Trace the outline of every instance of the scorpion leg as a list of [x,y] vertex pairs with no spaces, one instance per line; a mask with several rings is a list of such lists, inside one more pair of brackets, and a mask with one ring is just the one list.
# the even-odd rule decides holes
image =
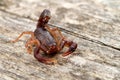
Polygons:
[[30,55],[32,53],[33,49],[32,50],[33,47],[31,46],[36,45],[32,42],[34,41],[30,38],[31,39],[28,39],[25,45],[26,49],[27,47],[27,51]]
[[[53,35],[56,40],[56,41],[58,45],[58,50],[61,50],[60,46],[64,38],[65,40],[65,38],[62,34],[60,30],[57,28],[52,28]],[[54,32],[58,31],[57,32],[57,33]],[[59,39],[57,38],[60,37]],[[55,37],[55,35],[56,35],[56,36]],[[59,35],[59,36],[58,37],[58,35]]]
[[34,37],[34,33],[31,31],[25,31],[27,32],[23,32],[14,40],[10,42],[16,42],[25,34],[30,34],[33,39]]
[[[34,44],[37,48],[40,44],[39,41],[37,39],[33,39],[31,38],[26,42],[25,47],[27,48],[27,52],[31,54],[31,52],[34,50],[32,49],[33,47]],[[44,51],[47,49],[44,49],[46,48],[42,49]]]
[[51,28],[48,26],[46,26],[46,28],[52,35],[56,41],[56,42],[58,46],[58,49],[60,52],[61,48],[61,42],[64,41],[62,40],[66,38],[62,35],[62,34],[60,30],[57,28]]

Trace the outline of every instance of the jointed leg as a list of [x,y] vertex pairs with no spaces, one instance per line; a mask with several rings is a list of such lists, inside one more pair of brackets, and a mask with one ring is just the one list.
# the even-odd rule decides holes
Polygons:
[[27,48],[27,52],[31,54],[31,52],[34,50],[32,49],[34,44],[36,47],[40,45],[39,41],[37,39],[33,39],[31,38],[26,42],[25,47]]
[[51,32],[50,33],[54,38],[56,41],[56,43],[58,43],[57,36],[55,32],[56,30],[56,28],[51,28],[48,26],[44,27],[49,31],[47,32]]
[[[64,38],[65,40],[65,38],[62,34],[60,30],[57,28],[53,28],[52,31],[53,33],[54,31],[53,35],[58,35],[54,38],[58,41],[56,41],[58,44],[59,49],[60,49],[60,45]],[[59,37],[61,38],[59,40],[57,36],[60,35]],[[58,33],[55,33],[56,30]]]
[[20,38],[25,34],[30,34],[32,39],[33,37],[34,39],[34,33],[31,31],[25,31],[27,32],[23,32],[19,35],[20,36],[11,42],[17,42],[19,39]]
[[26,42],[25,47],[27,48],[27,52],[30,53],[32,52],[33,45],[35,45],[35,47],[41,46],[41,50],[45,52],[47,52],[47,50],[44,46],[43,47],[37,39],[33,39],[31,38]]
[[27,52],[30,54],[31,54],[33,50],[32,47],[33,49],[32,45],[30,45],[25,48],[27,48]]
[[60,45],[63,40],[64,39],[66,39],[64,37],[58,28],[53,28],[51,29],[48,25],[46,28],[52,35],[56,41],[56,42],[58,46],[58,50],[60,50]]
[[71,41],[67,41],[66,39],[63,43],[62,45],[61,43],[61,47],[65,46],[69,47],[68,51],[66,51],[66,52],[62,54],[62,56],[66,56],[70,54],[76,50],[77,46],[77,45],[75,42]]
[[25,45],[26,49],[27,47],[27,51],[30,55],[32,53],[33,49],[32,50],[33,46],[32,48],[33,43],[30,41],[32,41],[31,37],[30,39],[28,39]]
[[64,37],[58,28],[52,28],[52,31],[58,31],[61,37]]

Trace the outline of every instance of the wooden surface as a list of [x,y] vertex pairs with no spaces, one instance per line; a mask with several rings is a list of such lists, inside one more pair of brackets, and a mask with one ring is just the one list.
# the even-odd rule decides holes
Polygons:
[[[50,1],[48,0],[0,0],[0,80],[120,80],[120,15],[120,9],[118,8],[114,8],[106,4],[101,2],[101,0],[65,0],[67,1],[61,0]],[[54,65],[46,65],[39,62],[32,56],[34,55],[27,54],[25,47],[24,48],[25,43],[29,36],[25,35],[27,36],[22,37],[20,41],[14,44],[9,42],[11,40],[15,39],[18,35],[24,31],[33,31],[36,27],[36,25],[38,17],[44,8],[50,9],[52,14],[52,18],[50,22],[51,26],[52,27],[56,26],[56,27],[60,28],[64,35],[78,44],[78,47],[76,51],[71,55],[67,57],[62,57],[60,53],[55,57],[58,61],[58,63]]]

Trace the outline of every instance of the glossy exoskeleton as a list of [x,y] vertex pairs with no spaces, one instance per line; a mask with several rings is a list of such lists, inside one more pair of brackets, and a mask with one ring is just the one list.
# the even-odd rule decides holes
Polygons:
[[33,45],[35,45],[34,52],[34,57],[39,61],[43,63],[50,64],[56,63],[56,60],[52,58],[47,58],[42,56],[40,51],[42,51],[45,53],[43,54],[51,55],[55,54],[61,51],[64,47],[65,46],[69,47],[68,48],[68,50],[62,54],[62,56],[66,56],[70,54],[76,50],[77,46],[77,44],[75,42],[67,40],[62,34],[60,30],[56,27],[57,28],[50,28],[48,24],[49,19],[51,18],[51,14],[49,10],[45,9],[41,14],[38,21],[37,26],[34,32],[30,31],[26,31],[21,34],[18,38],[12,41],[13,42],[17,42],[22,35],[25,34],[30,34],[31,36],[27,41],[25,45],[25,46],[27,49],[28,53],[31,53],[33,49]]

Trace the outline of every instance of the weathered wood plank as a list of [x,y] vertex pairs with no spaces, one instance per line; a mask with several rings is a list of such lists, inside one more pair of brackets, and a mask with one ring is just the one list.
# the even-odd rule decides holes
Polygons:
[[[33,55],[26,54],[26,52],[24,48],[24,43],[26,38],[27,40],[27,37],[23,37],[19,42],[14,44],[6,42],[9,40],[13,39],[18,36],[21,32],[28,30],[32,30],[32,32],[35,28],[36,22],[29,20],[29,19],[16,16],[0,11],[0,16],[1,14],[0,21],[0,30],[1,28],[0,35],[0,52],[1,50],[0,59],[0,63],[3,65],[0,65],[0,69],[8,75],[8,77],[11,77],[14,79],[19,79],[19,76],[20,76],[24,78],[21,79],[43,79],[41,80],[48,79],[53,79],[57,80],[66,79],[73,80],[71,79],[78,80],[76,79],[87,80],[85,79],[93,80],[97,79],[106,80],[119,79],[120,69],[119,70],[120,65],[119,58],[120,56],[119,51],[105,46],[100,45],[96,43],[80,38],[73,35],[72,34],[70,35],[63,31],[63,33],[71,39],[72,39],[79,44],[76,53],[66,58],[62,58],[61,56],[57,56],[58,62],[59,63],[54,66],[51,66],[40,63],[34,59]],[[18,76],[14,77],[11,76],[14,74]],[[3,78],[4,76],[4,74],[0,73],[2,76]],[[6,70],[10,72],[9,73],[7,72],[6,71]]]
[[53,16],[51,22],[56,24],[61,25],[61,28],[74,32],[78,34],[82,37],[95,42],[102,45],[105,45],[112,48],[120,50],[120,40],[119,36],[120,26],[119,21],[120,23],[119,16],[119,11],[116,10],[108,7],[95,0],[88,1],[88,0],[75,1],[69,0],[71,1],[60,1],[62,0],[52,1],[53,2],[45,0],[43,1],[36,0],[35,2],[34,0],[28,1],[21,1],[11,0],[13,1],[9,3],[11,4],[3,3],[10,6],[9,7],[3,6],[0,8],[2,9],[9,12],[22,16],[37,20],[39,15],[42,10],[46,8],[50,8]]
[[[119,80],[120,78],[120,61],[119,40],[119,20],[116,16],[119,14],[111,14],[111,13],[108,7],[103,7],[103,5],[99,4],[99,5],[93,1],[83,0],[70,2],[73,0],[65,1],[64,1],[59,0],[50,2],[52,1],[43,0],[45,1],[35,0],[24,1],[20,0],[3,0],[3,2],[0,8],[0,63],[0,79],[5,80],[39,80],[94,80]],[[25,41],[26,40],[27,40],[29,36],[24,37],[18,42],[14,44],[13,43],[9,43],[8,41],[17,37],[21,32],[29,30],[34,31],[34,30],[36,26],[36,21],[41,11],[45,8],[51,8],[52,13],[53,17],[51,21],[51,23],[57,24],[62,26],[58,26],[56,27],[60,27],[63,32],[64,35],[78,43],[78,47],[77,51],[73,54],[65,58],[61,57],[60,54],[54,57],[58,60],[58,64],[52,66],[50,65],[46,65],[38,62],[33,56],[33,55],[26,54],[26,51],[24,47]],[[11,1],[7,4],[6,1]],[[48,6],[50,7],[45,7]],[[107,10],[102,10],[105,9]]]

